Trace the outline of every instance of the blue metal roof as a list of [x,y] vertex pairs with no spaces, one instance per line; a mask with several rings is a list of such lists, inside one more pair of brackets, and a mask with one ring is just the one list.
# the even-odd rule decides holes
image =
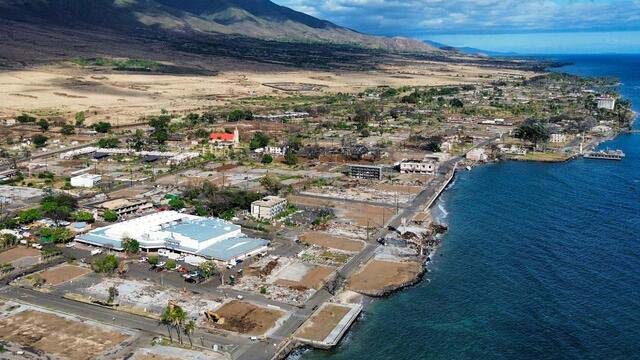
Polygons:
[[245,237],[237,237],[220,241],[198,252],[197,255],[220,260],[227,261],[242,255],[256,250],[262,247],[267,246],[269,242],[267,240]]
[[213,238],[218,237],[233,231],[239,230],[241,227],[223,220],[214,218],[202,218],[204,219],[184,221],[170,226],[164,230],[177,233],[183,235],[199,242],[206,241]]

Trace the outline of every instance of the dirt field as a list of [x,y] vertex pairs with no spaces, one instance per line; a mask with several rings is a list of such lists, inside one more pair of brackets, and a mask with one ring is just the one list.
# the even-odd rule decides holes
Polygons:
[[250,335],[263,335],[276,324],[276,323],[284,314],[282,311],[260,307],[253,304],[234,300],[224,305],[215,312],[224,319],[224,323],[214,325],[217,327],[229,331]]
[[394,262],[373,260],[368,263],[356,274],[348,280],[348,289],[361,293],[369,295],[381,295],[386,291],[393,290],[410,282],[421,272],[421,265],[415,262]]
[[375,189],[387,192],[395,192],[409,194],[417,194],[421,192],[422,188],[418,186],[399,185],[385,184],[378,184],[374,186]]
[[310,270],[298,281],[283,279],[276,280],[276,284],[293,288],[298,289],[319,289],[324,283],[325,279],[331,275],[335,270],[334,268],[326,266],[316,266]]
[[335,304],[328,304],[323,306],[321,310],[313,315],[298,332],[297,336],[301,338],[317,341],[323,341],[331,332],[342,319],[351,309],[348,307],[342,306]]
[[[33,67],[27,70],[3,71],[0,75],[0,115],[12,116],[23,111],[35,113],[40,116],[54,115],[72,119],[74,112],[88,110],[87,125],[105,119],[116,125],[134,123],[142,116],[155,114],[163,107],[172,112],[187,112],[209,106],[223,105],[229,101],[251,96],[285,96],[290,93],[263,85],[267,83],[304,83],[313,85],[305,94],[315,95],[340,92],[357,93],[367,88],[379,86],[430,86],[482,82],[496,79],[478,77],[482,75],[500,73],[499,69],[482,68],[449,64],[437,64],[419,61],[405,62],[401,65],[382,65],[378,70],[362,72],[344,71],[319,71],[286,69],[276,66],[236,61],[228,67],[234,69],[214,75],[183,75],[127,73],[104,70],[84,69],[67,62],[59,62],[52,65]],[[156,59],[170,65],[180,62],[176,58],[167,55],[167,59]],[[191,58],[189,62],[208,62],[212,60]],[[220,70],[220,63],[203,64]]]
[[129,335],[101,329],[97,327],[70,320],[53,314],[30,310],[26,311],[0,319],[0,338],[6,341],[17,343],[21,345],[34,348],[57,357],[75,360],[93,359],[107,350],[112,350],[129,337]]
[[41,273],[40,275],[45,281],[45,285],[52,285],[54,286],[79,277],[91,272],[91,270],[87,268],[71,265],[63,265],[53,268],[49,269]]
[[20,247],[15,248],[11,249],[4,252],[0,253],[0,263],[12,263],[23,259],[29,257],[36,257],[40,256],[40,251],[36,249],[32,248]]
[[300,239],[306,243],[318,245],[324,247],[340,250],[350,252],[358,252],[362,250],[364,246],[363,242],[359,240],[347,239],[349,238],[334,236],[326,233],[320,232],[314,232],[310,231],[303,234]]
[[391,206],[385,206],[371,205],[363,203],[352,202],[348,202],[326,199],[320,199],[307,196],[300,196],[294,195],[287,197],[289,201],[295,204],[312,207],[329,207],[335,210],[337,216],[350,219],[358,226],[380,226],[386,221],[395,214],[395,207]]

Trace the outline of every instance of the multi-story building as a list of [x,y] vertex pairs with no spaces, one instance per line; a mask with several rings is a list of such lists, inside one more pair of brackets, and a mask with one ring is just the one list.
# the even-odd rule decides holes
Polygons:
[[128,215],[137,212],[146,210],[152,208],[153,204],[145,200],[138,200],[118,199],[114,199],[100,204],[100,208],[104,210],[108,210],[116,212],[120,216]]
[[616,101],[615,98],[608,96],[602,96],[597,99],[597,107],[600,109],[614,110]]
[[400,164],[400,172],[404,174],[405,173],[435,174],[437,167],[437,162],[432,159],[425,159],[421,160],[403,160]]
[[274,218],[286,208],[287,204],[287,200],[276,196],[268,196],[260,200],[254,201],[251,205],[251,215],[256,218],[269,220]]
[[357,165],[353,164],[349,166],[349,172],[350,176],[361,179],[382,180],[383,174],[383,170],[381,166],[369,165]]

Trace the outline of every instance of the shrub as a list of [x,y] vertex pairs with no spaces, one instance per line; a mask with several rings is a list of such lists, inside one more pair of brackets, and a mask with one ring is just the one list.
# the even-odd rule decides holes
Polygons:
[[118,268],[119,262],[118,258],[114,254],[109,254],[105,256],[97,259],[93,263],[93,268],[95,272],[102,273],[112,274]]

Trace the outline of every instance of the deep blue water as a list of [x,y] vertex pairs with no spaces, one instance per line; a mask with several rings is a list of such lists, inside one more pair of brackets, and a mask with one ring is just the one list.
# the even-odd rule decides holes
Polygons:
[[[304,359],[617,359],[640,358],[640,134],[622,135],[604,146],[623,149],[628,156],[621,162],[582,160],[561,164],[541,164],[508,162],[481,167],[459,174],[454,185],[441,199],[450,229],[425,281],[414,287],[373,304],[337,349],[331,352],[314,351],[304,354]],[[561,70],[582,75],[617,76],[623,83],[621,92],[640,109],[640,56],[564,56],[576,64]]]

